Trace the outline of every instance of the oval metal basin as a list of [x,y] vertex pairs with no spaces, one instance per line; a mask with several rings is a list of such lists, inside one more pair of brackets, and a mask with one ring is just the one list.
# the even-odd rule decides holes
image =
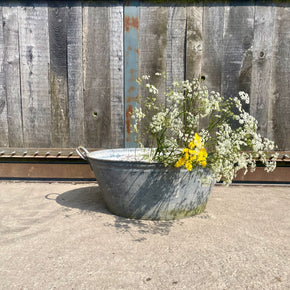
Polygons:
[[177,219],[198,214],[204,211],[213,183],[205,185],[202,181],[202,177],[210,174],[209,170],[201,168],[190,172],[185,169],[175,168],[166,168],[163,164],[155,163],[150,163],[143,160],[142,155],[149,154],[150,149],[137,148],[121,149],[112,149],[89,152],[84,147],[79,147],[77,150],[81,157],[89,161],[100,187],[105,202],[110,212],[123,217],[138,219],[165,220]]

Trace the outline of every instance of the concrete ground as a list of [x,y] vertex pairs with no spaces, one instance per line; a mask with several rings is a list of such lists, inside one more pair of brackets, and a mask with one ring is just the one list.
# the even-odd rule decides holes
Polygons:
[[213,189],[206,211],[201,215],[176,221],[151,221],[131,220],[115,216],[108,212],[100,196],[100,191],[95,183],[83,184],[53,183],[9,183],[1,182],[0,190],[0,289],[232,289],[290,289],[290,186],[233,186],[228,188],[217,186]]

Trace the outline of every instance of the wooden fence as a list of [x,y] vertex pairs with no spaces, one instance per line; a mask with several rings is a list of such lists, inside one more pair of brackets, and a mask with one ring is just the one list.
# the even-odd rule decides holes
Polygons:
[[93,148],[106,148],[132,146],[133,139],[130,133],[131,112],[136,103],[137,89],[135,80],[138,75],[166,71],[169,83],[175,79],[191,78],[201,74],[206,77],[206,82],[210,89],[220,91],[224,96],[236,95],[240,89],[250,93],[250,110],[260,122],[259,130],[263,135],[275,140],[281,150],[290,150],[290,6],[288,1],[278,3],[269,1],[226,1],[217,1],[107,1],[7,1],[0,3],[0,146],[22,148],[67,148],[83,145]]

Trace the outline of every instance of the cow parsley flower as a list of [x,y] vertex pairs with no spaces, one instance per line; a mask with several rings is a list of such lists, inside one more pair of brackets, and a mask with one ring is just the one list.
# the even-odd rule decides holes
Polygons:
[[[190,171],[198,167],[210,169],[212,180],[221,181],[228,186],[239,171],[243,169],[245,173],[255,170],[257,160],[263,163],[266,171],[274,171],[278,155],[268,153],[275,148],[274,142],[262,137],[257,131],[259,122],[245,110],[246,105],[250,103],[249,94],[240,91],[237,96],[230,98],[225,98],[217,92],[209,91],[200,79],[180,81],[174,81],[171,87],[161,94],[158,85],[152,84],[150,76],[144,75],[137,79],[137,83],[147,90],[147,95],[139,98],[139,107],[135,109],[132,116],[135,120],[133,130],[137,133],[139,146],[145,146],[155,148],[150,160],[163,163],[164,165],[178,168],[183,167]],[[160,84],[166,78],[166,74],[156,73],[153,78]]]

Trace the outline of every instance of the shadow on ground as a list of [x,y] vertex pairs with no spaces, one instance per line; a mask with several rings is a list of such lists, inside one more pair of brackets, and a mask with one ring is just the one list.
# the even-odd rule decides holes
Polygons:
[[[83,187],[65,192],[59,195],[55,198],[56,202],[62,206],[72,208],[76,208],[82,211],[86,211],[99,212],[107,214],[110,214],[106,207],[102,197],[102,194],[98,186],[92,186],[88,187]],[[46,197],[49,198],[50,196]]]
[[104,226],[109,227],[115,227],[118,232],[123,233],[130,233],[134,232],[140,234],[140,237],[135,239],[135,241],[142,241],[147,239],[142,235],[151,234],[164,235],[168,235],[173,224],[178,223],[183,223],[180,221],[157,221],[139,220],[124,218],[113,214],[108,211],[106,207],[105,203],[102,197],[102,193],[98,186],[91,186],[87,187],[84,187],[68,191],[61,194],[57,194],[51,193],[46,196],[47,199],[55,200],[59,205],[70,208],[76,208],[82,211],[87,212],[96,212],[112,216],[114,220],[104,223]]

